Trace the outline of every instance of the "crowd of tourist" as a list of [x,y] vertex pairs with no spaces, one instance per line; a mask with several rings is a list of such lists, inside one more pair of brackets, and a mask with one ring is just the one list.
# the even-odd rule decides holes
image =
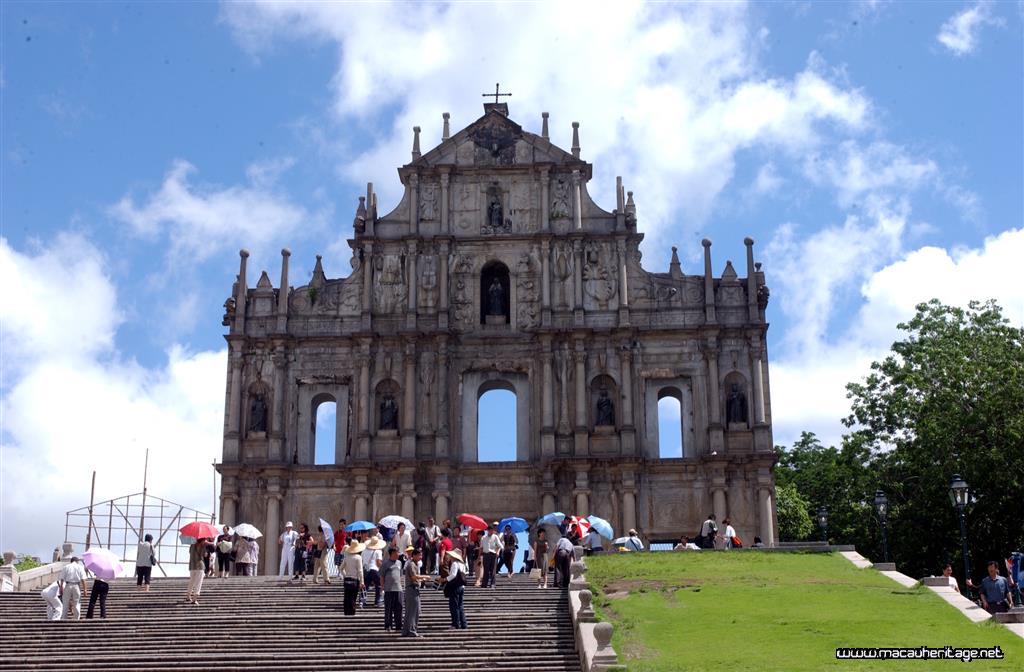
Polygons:
[[[410,530],[401,522],[395,530],[381,526],[354,532],[346,532],[347,520],[339,519],[337,533],[318,525],[315,535],[304,522],[296,530],[290,520],[276,540],[281,552],[279,575],[301,583],[311,574],[313,583],[332,584],[331,557],[335,568],[334,577],[343,584],[343,613],[352,616],[358,608],[383,607],[385,631],[401,632],[404,636],[417,636],[421,591],[430,588],[442,590],[448,599],[452,629],[467,628],[463,594],[470,581],[478,588],[493,589],[502,575],[512,578],[520,539],[510,526],[493,522],[478,530],[446,520],[439,525],[430,517]],[[574,548],[580,545],[587,556],[604,552],[607,541],[596,529],[580,525],[575,516],[567,516],[558,527],[558,538],[550,542],[546,526],[539,526],[529,535],[519,572],[527,572],[541,590],[550,586],[568,589]],[[189,547],[189,580],[185,601],[198,605],[204,577],[256,576],[260,550],[258,540],[236,534],[226,525],[218,537],[196,539]],[[81,618],[81,597],[89,595],[86,618],[92,618],[98,602],[101,618],[105,618],[109,583],[95,576],[92,591],[87,591],[88,572],[79,558],[73,556],[56,581],[42,591],[49,621],[68,617]],[[981,606],[994,615],[1020,604],[1020,560],[1006,560],[1007,577],[1000,576],[998,562],[988,562],[988,575],[977,585],[968,577],[967,587],[979,592]],[[744,545],[727,517],[720,527],[713,513],[708,515],[694,540],[684,535],[671,549],[678,551],[740,548]],[[148,592],[157,556],[150,534],[137,546],[136,573],[138,590]],[[635,529],[629,529],[627,536],[613,541],[616,550],[628,552],[644,551],[646,546]],[[941,573],[958,593],[960,589],[948,563]],[[754,536],[753,548],[764,547],[760,537]]]

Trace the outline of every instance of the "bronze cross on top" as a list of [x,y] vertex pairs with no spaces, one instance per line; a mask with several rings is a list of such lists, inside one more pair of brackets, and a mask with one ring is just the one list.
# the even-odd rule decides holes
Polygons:
[[482,94],[483,97],[488,97],[493,95],[495,98],[495,104],[499,103],[499,96],[511,97],[512,93],[499,93],[499,85],[497,82],[494,94],[486,93]]

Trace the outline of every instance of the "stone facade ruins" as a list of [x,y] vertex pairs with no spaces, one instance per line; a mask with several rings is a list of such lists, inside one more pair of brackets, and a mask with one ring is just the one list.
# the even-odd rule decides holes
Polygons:
[[[674,247],[667,273],[642,269],[636,206],[618,179],[614,211],[604,211],[588,195],[592,166],[580,158],[578,124],[573,123],[573,145],[569,153],[550,143],[546,112],[539,136],[513,122],[504,103],[486,105],[484,116],[452,136],[446,113],[442,142],[424,154],[416,127],[411,162],[398,169],[405,195],[392,211],[380,215],[372,183],[358,205],[350,241],[352,274],[345,278],[326,278],[319,256],[309,284],[289,287],[289,250],[283,250],[280,285],[275,289],[265,271],[252,289],[247,284],[246,250],[225,314],[229,352],[222,464],[221,520],[260,525],[272,540],[286,518],[316,526],[317,518],[377,519],[395,512],[414,520],[471,512],[490,518],[516,514],[530,520],[553,510],[605,517],[622,533],[633,527],[650,539],[695,534],[706,513],[729,516],[748,545],[755,534],[774,544],[774,461],[766,344],[768,288],[747,238],[745,279],[727,261],[719,277],[712,274],[711,242],[705,239],[703,273],[684,274]],[[478,401],[493,388],[515,392],[516,461],[478,461]],[[682,457],[659,456],[658,401],[667,395],[679,400]],[[320,403],[337,403],[334,464],[314,464],[316,416]],[[276,570],[277,544],[265,543],[266,571]]]

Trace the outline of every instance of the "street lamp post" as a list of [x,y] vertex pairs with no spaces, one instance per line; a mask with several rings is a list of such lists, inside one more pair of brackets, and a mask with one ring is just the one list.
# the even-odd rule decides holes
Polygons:
[[817,522],[821,531],[822,537],[822,541],[827,544],[828,540],[827,532],[828,520],[828,511],[826,507],[822,506],[817,510]]
[[876,490],[874,501],[875,510],[879,520],[881,528],[883,557],[883,561],[889,563],[887,540],[887,526],[888,504],[887,498],[884,492],[880,490]]
[[960,532],[965,573],[965,588],[970,592],[968,582],[970,579],[970,567],[965,518],[965,511],[969,496],[969,487],[959,474],[954,474],[951,480],[949,495],[951,501],[958,515],[960,527]]

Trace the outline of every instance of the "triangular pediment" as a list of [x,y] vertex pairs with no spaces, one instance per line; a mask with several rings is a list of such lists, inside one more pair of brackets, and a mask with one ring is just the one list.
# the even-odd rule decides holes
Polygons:
[[547,139],[524,130],[520,125],[497,110],[491,109],[474,122],[413,161],[405,168],[451,165],[492,165],[503,166],[537,164],[557,164],[584,163],[564,150],[554,145]]

